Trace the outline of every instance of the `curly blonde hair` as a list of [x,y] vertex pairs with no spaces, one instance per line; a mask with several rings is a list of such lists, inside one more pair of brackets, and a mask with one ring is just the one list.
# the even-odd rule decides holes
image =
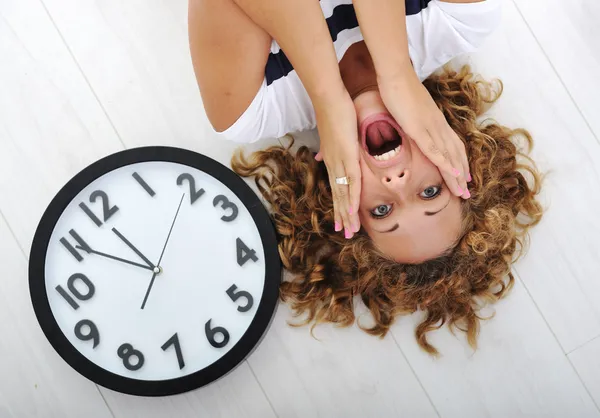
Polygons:
[[462,201],[463,232],[456,245],[450,252],[419,264],[400,264],[378,251],[365,233],[359,233],[349,241],[334,231],[333,204],[325,165],[314,160],[314,153],[304,146],[292,152],[293,139],[287,147],[277,146],[253,153],[249,160],[239,150],[232,160],[232,168],[241,176],[254,177],[257,187],[270,205],[279,240],[278,248],[282,263],[294,278],[281,284],[280,292],[282,300],[290,303],[297,316],[305,314],[302,324],[328,322],[346,326],[354,324],[353,297],[359,296],[372,315],[375,324],[369,327],[359,326],[370,334],[384,337],[397,316],[423,310],[426,316],[416,329],[416,339],[421,347],[431,355],[439,352],[427,341],[427,333],[448,324],[450,328],[464,331],[471,346],[475,348],[481,317],[478,312],[484,302],[495,302],[510,290],[514,282],[510,265],[525,252],[528,230],[539,222],[542,216],[542,208],[536,198],[541,186],[541,175],[529,155],[533,143],[530,135],[525,129],[512,129],[490,121],[479,122],[478,118],[502,93],[501,81],[487,82],[474,75],[467,65],[458,72],[448,69],[425,80],[424,84],[454,130],[465,144],[472,174],[471,199]]

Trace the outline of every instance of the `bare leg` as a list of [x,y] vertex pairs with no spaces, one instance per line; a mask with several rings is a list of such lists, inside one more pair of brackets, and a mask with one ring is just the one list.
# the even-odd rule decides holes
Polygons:
[[264,71],[270,50],[271,38],[269,34],[256,24],[231,0],[189,0],[189,40],[193,65],[206,113],[213,127],[218,131],[223,131],[232,125],[246,109],[254,98],[264,79]]

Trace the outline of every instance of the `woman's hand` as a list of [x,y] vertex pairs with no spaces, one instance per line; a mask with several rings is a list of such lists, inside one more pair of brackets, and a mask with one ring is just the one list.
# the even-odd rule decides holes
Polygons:
[[[330,100],[313,103],[316,113],[317,127],[320,137],[320,150],[315,158],[319,161],[324,161],[328,172],[334,207],[335,231],[345,230],[345,237],[349,239],[360,229],[360,222],[358,214],[361,186],[361,174],[359,160],[359,148],[356,112],[352,100],[344,89],[344,93]],[[349,184],[336,184],[336,178],[347,177]]]
[[378,83],[382,100],[391,114],[402,128],[414,141],[420,149],[439,169],[448,187],[454,195],[467,199],[471,196],[466,183],[471,180],[465,146],[448,124],[443,115],[426,89],[420,81],[411,66],[410,67],[392,76],[379,77]]

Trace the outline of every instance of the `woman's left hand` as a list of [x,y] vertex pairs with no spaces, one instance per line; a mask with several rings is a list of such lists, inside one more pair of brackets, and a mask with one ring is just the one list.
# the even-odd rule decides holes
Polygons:
[[383,101],[388,110],[409,137],[410,136],[420,149],[439,169],[449,190],[456,195],[467,199],[471,196],[466,183],[471,180],[465,146],[449,125],[429,93],[418,78],[412,67],[410,67],[393,76],[379,77],[378,82],[380,93]]

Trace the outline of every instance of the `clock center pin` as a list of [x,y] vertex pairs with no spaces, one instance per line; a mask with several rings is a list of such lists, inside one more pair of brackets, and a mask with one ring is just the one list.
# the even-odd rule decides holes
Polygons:
[[162,273],[162,267],[158,266],[155,266],[153,270],[154,273],[158,274]]

